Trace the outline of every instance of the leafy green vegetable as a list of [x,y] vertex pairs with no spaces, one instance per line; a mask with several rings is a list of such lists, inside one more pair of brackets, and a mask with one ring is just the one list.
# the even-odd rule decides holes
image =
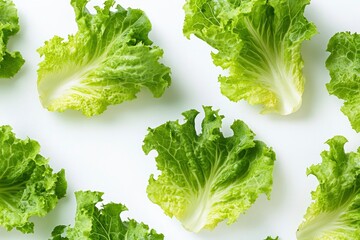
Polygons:
[[197,110],[190,110],[183,113],[186,122],[180,125],[178,121],[170,121],[154,129],[150,129],[144,140],[143,150],[147,154],[154,149],[159,153],[156,159],[158,169],[162,172],[156,179],[151,175],[147,189],[149,199],[160,206],[170,218],[174,216],[181,221],[184,227],[190,231],[197,232],[204,228],[213,229],[221,221],[228,219],[228,224],[235,222],[239,215],[249,208],[255,201],[259,194],[265,193],[269,197],[272,187],[272,175],[275,153],[263,143],[254,139],[254,134],[243,121],[237,120],[232,124],[233,136],[229,137],[224,137],[220,130],[223,116],[219,115],[217,111],[213,111],[211,107],[204,107],[205,115],[202,125],[202,132],[198,135],[195,129],[195,119],[198,114]]
[[90,14],[86,7],[89,0],[70,0],[75,12],[79,31],[74,35],[70,35],[67,43],[57,35],[37,51],[44,57],[44,61],[39,64],[38,75],[38,89],[42,105],[50,111],[63,111],[67,109],[81,110],[84,115],[89,116],[102,113],[110,104],[118,104],[136,98],[136,94],[143,88],[148,88],[155,97],[160,97],[170,84],[170,69],[159,62],[164,52],[159,48],[153,45],[147,34],[151,29],[150,21],[141,10],[133,9],[126,10],[117,4],[114,12],[109,9],[115,4],[115,0],[106,0],[103,9],[96,7],[96,14]]
[[9,126],[1,126],[0,129],[0,219],[0,225],[5,227],[8,230],[15,228],[25,233],[33,232],[34,224],[28,220],[33,216],[44,216],[55,207],[59,199],[65,196],[67,186],[64,169],[55,174],[48,164],[48,160],[39,154],[40,146],[36,141],[28,139],[25,140],[17,139]]
[[183,31],[188,38],[192,33],[216,49],[217,53],[212,53],[214,64],[230,71],[228,76],[220,76],[221,90],[223,94],[233,101],[245,100],[252,104],[263,104],[263,113],[274,112],[285,115],[296,111],[301,105],[304,82],[304,78],[302,73],[303,63],[300,52],[302,42],[312,37],[316,32],[315,26],[304,17],[304,8],[311,0],[248,0],[244,1],[224,0],[187,0],[184,7],[186,16]]
[[269,236],[264,240],[279,240],[279,237],[278,236],[274,238],[270,236]]
[[[164,235],[155,233],[155,230],[149,230],[149,227],[143,223],[139,223],[132,219],[125,221],[121,221],[120,214],[127,209],[123,204],[110,203],[103,205],[100,210],[96,205],[101,202],[103,193],[99,192],[80,191],[75,193],[77,204],[77,209],[75,222],[75,226],[72,228],[61,225],[56,227],[52,233],[52,240],[141,240],[164,240]],[[66,237],[63,236],[65,233]]]
[[358,132],[360,132],[360,35],[356,33],[352,34],[348,32],[342,32],[334,35],[329,41],[327,50],[331,53],[326,62],[326,66],[330,73],[331,81],[326,85],[329,93],[338,97],[339,98],[344,100],[345,102],[341,109],[342,111],[349,119],[353,128]]
[[312,192],[312,197],[313,201],[307,210],[304,222],[298,227],[297,236],[297,240],[355,240],[360,239],[360,148],[355,152],[345,153],[344,146],[347,141],[343,136],[336,136],[326,142],[330,147],[330,151],[323,151],[321,155],[322,157],[322,164],[314,165],[308,169],[307,174],[311,174],[317,177],[319,184],[316,191]]
[[9,38],[17,33],[20,29],[18,21],[17,11],[14,4],[11,0],[0,0],[0,13],[1,11],[0,18],[0,78],[9,78],[14,76],[20,69],[24,63],[24,60],[19,52],[11,52],[7,49],[7,45]]

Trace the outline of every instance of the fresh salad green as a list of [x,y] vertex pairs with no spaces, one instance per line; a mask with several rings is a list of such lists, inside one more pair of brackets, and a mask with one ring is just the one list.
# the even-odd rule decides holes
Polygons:
[[[154,149],[157,153],[156,162],[159,173],[150,176],[146,192],[150,200],[161,207],[166,215],[177,218],[188,231],[198,232],[204,229],[213,229],[222,221],[232,224],[255,202],[259,195],[264,194],[269,198],[272,190],[274,161],[276,157],[274,151],[264,143],[255,139],[255,135],[243,121],[235,120],[231,127],[233,134],[227,137],[221,130],[224,117],[210,107],[204,107],[204,117],[200,126],[196,126],[198,111],[190,110],[183,113],[184,121],[169,121],[155,128],[149,128],[144,140],[143,150],[147,155]],[[37,85],[41,104],[50,111],[62,112],[68,109],[77,110],[90,117],[102,113],[110,106],[134,99],[141,90],[148,89],[154,97],[161,97],[171,83],[170,68],[160,62],[164,51],[152,43],[148,36],[152,26],[145,13],[138,9],[126,9],[116,4],[116,0],[105,0],[102,7],[87,8],[90,0],[69,0],[74,10],[78,31],[66,40],[56,35],[37,50],[43,60],[39,63]],[[311,0],[185,0],[185,17],[183,32],[186,37],[194,35],[214,48],[212,55],[214,64],[227,71],[219,79],[222,93],[232,101],[246,100],[253,105],[261,104],[263,113],[271,112],[286,115],[297,111],[301,105],[305,81],[302,71],[304,63],[301,56],[301,44],[316,34],[316,27],[304,17],[304,13]],[[24,233],[33,233],[35,227],[31,217],[42,217],[49,213],[66,194],[67,186],[64,169],[55,174],[47,159],[40,154],[40,144],[33,140],[16,138],[10,126],[0,126],[0,225],[9,231],[16,229]],[[360,240],[360,148],[355,152],[346,152],[344,148],[347,141],[345,137],[336,136],[326,142],[331,149],[321,152],[322,162],[309,168],[306,173],[317,178],[319,185],[312,193],[312,201],[296,233],[297,240]],[[51,233],[51,240],[164,240],[164,235],[133,219],[122,220],[126,206],[120,203],[103,204],[103,192],[80,191],[75,192],[77,207],[74,226],[58,225]],[[329,93],[344,101],[341,110],[348,118],[353,128],[360,133],[360,33],[339,32],[330,39],[327,49],[330,55],[325,63],[332,79],[326,86]],[[9,39],[20,31],[17,10],[12,0],[0,0],[0,78],[11,78],[18,72],[25,62],[20,53],[9,49]],[[265,240],[277,240],[280,238],[268,236]]]
[[299,227],[297,233],[297,240],[360,240],[360,148],[355,152],[345,153],[344,146],[347,141],[343,136],[336,136],[326,142],[331,150],[322,152],[322,162],[309,168],[306,174],[312,174],[318,179],[319,185],[312,195],[313,201],[307,210],[304,221]]
[[[38,51],[44,59],[39,65],[38,74],[38,89],[41,102],[44,107],[51,111],[57,111],[61,112],[67,109],[80,110],[86,117],[102,113],[109,105],[118,104],[136,98],[136,94],[143,88],[148,88],[155,97],[160,97],[170,84],[170,69],[159,62],[164,52],[158,47],[152,45],[152,41],[148,38],[148,34],[151,29],[151,23],[142,10],[134,9],[125,9],[118,5],[114,7],[115,0],[106,0],[103,8],[96,7],[96,14],[91,14],[86,7],[89,0],[70,0],[76,15],[76,20],[78,27],[78,33],[70,35],[67,41],[57,36],[46,42]],[[112,11],[113,6],[115,11]]]
[[220,129],[223,117],[209,107],[204,107],[205,116],[202,122],[200,135],[196,133],[195,121],[198,111],[190,110],[183,113],[186,122],[181,124],[177,121],[170,121],[154,129],[150,129],[144,140],[143,150],[147,154],[152,150],[159,152],[156,158],[157,166],[161,173],[158,177],[151,175],[147,189],[147,193],[150,200],[161,207],[167,215],[171,217],[175,216],[187,230],[197,232],[204,228],[211,229],[215,228],[218,223],[226,219],[228,224],[235,222],[240,214],[245,212],[255,201],[259,195],[265,193],[269,198],[272,187],[272,175],[275,156],[274,152],[262,142],[254,140],[254,134],[243,121],[237,120],[232,124],[233,135],[225,138]]
[[0,225],[4,227],[8,230],[15,228],[25,233],[31,233],[34,229],[34,223],[28,219],[33,216],[44,216],[56,206],[59,199],[65,196],[67,187],[64,169],[55,174],[50,167],[46,158],[39,154],[40,146],[36,141],[29,139],[22,140],[15,137],[10,126],[1,126],[0,129]]
[[336,96],[344,101],[344,104],[341,109],[342,111],[349,119],[353,128],[358,132],[360,132],[360,34],[347,32],[339,32],[331,38],[328,44],[327,50],[331,53],[326,62],[326,66],[330,73],[331,81],[326,85],[329,93]]
[[9,78],[14,76],[20,69],[25,62],[21,55],[19,51],[11,52],[7,49],[7,45],[10,37],[16,34],[20,30],[19,21],[16,8],[12,0],[0,0],[0,78]]
[[220,76],[221,92],[232,101],[246,100],[251,104],[263,104],[263,113],[274,112],[285,115],[295,112],[300,107],[302,100],[302,94],[304,89],[303,62],[301,55],[301,46],[304,40],[310,39],[316,32],[315,26],[304,17],[305,6],[309,4],[310,0],[248,0],[244,1],[224,0],[187,0],[184,7],[186,16],[183,31],[188,38],[192,33],[213,47],[217,51],[212,54],[214,64],[228,70],[228,76]]
[[270,236],[269,236],[264,240],[279,240],[279,237],[276,237],[274,238]]
[[72,227],[61,225],[56,227],[53,231],[51,240],[164,240],[164,235],[156,233],[156,231],[152,229],[150,230],[148,226],[143,223],[139,223],[131,218],[126,221],[121,220],[120,214],[128,209],[124,205],[117,203],[109,203],[98,207],[99,203],[101,203],[103,193],[99,192],[83,191],[76,192],[77,208],[74,227]]

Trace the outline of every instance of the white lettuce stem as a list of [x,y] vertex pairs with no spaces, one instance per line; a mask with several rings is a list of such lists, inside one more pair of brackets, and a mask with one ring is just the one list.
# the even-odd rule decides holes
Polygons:
[[[290,62],[287,64],[284,58],[285,52],[286,51],[285,47],[281,44],[273,46],[268,38],[269,37],[266,33],[266,30],[259,26],[258,27],[254,26],[250,19],[245,18],[244,21],[250,34],[251,34],[258,48],[258,52],[263,56],[264,66],[265,71],[259,72],[258,80],[268,87],[268,89],[275,93],[279,101],[275,111],[282,115],[287,115],[296,111],[300,108],[302,101],[302,86],[297,85],[304,81],[301,76],[296,76],[295,72]],[[273,109],[269,110],[273,112]]]
[[344,207],[340,208],[339,208],[335,211],[330,212],[322,213],[312,219],[307,221],[306,224],[301,225],[296,235],[297,236],[297,240],[313,240],[318,239],[323,236],[326,232],[330,232],[335,229],[339,228],[339,224],[341,217],[344,212]]
[[280,101],[279,100],[280,105],[278,110],[280,114],[285,115],[291,114],[299,109],[302,103],[302,93],[297,88],[294,79],[299,76],[293,76],[292,71],[287,70],[284,62],[280,60],[276,60],[276,67],[272,73],[272,77],[274,81],[274,87],[275,85],[274,91],[277,95]]
[[206,226],[209,213],[212,205],[210,189],[210,184],[206,184],[206,185],[201,192],[200,190],[199,193],[189,205],[185,212],[185,213],[181,221],[184,227],[185,228],[190,231],[194,232],[198,232]]

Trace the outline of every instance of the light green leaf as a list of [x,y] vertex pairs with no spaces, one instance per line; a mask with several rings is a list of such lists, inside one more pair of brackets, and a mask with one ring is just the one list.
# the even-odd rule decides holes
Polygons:
[[68,41],[56,36],[47,42],[38,51],[45,59],[39,64],[38,75],[38,89],[42,105],[50,111],[63,111],[67,109],[80,110],[86,117],[102,113],[109,105],[118,104],[136,98],[136,94],[143,88],[148,88],[155,97],[160,97],[170,84],[170,69],[159,62],[163,52],[159,47],[153,46],[147,35],[151,29],[150,21],[141,10],[133,9],[126,10],[117,4],[114,11],[109,10],[116,2],[112,0],[105,0],[104,8],[96,7],[96,14],[90,14],[86,7],[89,0],[72,0],[71,2],[76,14],[76,19],[78,26],[78,33],[69,36]]
[[232,101],[247,100],[251,105],[258,104],[263,105],[263,113],[274,112],[285,115],[297,111],[301,104],[304,87],[304,78],[302,73],[303,63],[300,52],[302,42],[312,37],[316,32],[315,26],[307,21],[304,15],[305,6],[309,4],[310,0],[248,0],[244,1],[222,0],[187,0],[184,7],[186,16],[183,30],[187,38],[192,34],[203,40],[217,50],[212,55],[214,64],[230,71],[228,76],[220,76],[221,92]]
[[19,52],[11,52],[7,49],[7,45],[9,38],[17,33],[20,29],[18,21],[18,17],[16,8],[12,0],[0,0],[0,10],[1,14],[0,15],[0,78],[10,78],[14,76],[20,69],[24,63],[24,60]]
[[96,206],[101,202],[103,193],[99,192],[80,191],[75,193],[77,204],[75,223],[74,227],[67,227],[63,225],[57,226],[52,233],[52,240],[141,240],[163,240],[164,238],[163,234],[158,234],[152,229],[150,230],[148,226],[143,223],[139,223],[132,219],[124,221],[120,218],[120,214],[128,209],[124,205],[120,204],[112,203],[105,204],[100,208]]
[[360,34],[356,33],[352,34],[348,32],[341,32],[334,35],[329,41],[327,50],[331,53],[326,62],[326,66],[330,73],[331,81],[326,86],[329,93],[345,101],[345,102],[341,110],[349,119],[353,128],[358,132],[360,131]]
[[28,220],[33,216],[44,216],[55,207],[59,199],[65,196],[67,186],[64,169],[55,174],[48,164],[48,160],[39,154],[40,146],[36,141],[28,139],[25,140],[17,139],[9,126],[2,126],[0,129],[0,219],[0,225],[5,227],[8,230],[15,228],[25,233],[33,232],[34,224]]
[[259,194],[265,193],[269,197],[272,187],[272,175],[275,153],[263,143],[254,139],[254,134],[245,123],[239,120],[235,121],[231,127],[233,131],[233,136],[224,137],[220,130],[223,117],[209,107],[204,107],[205,115],[202,125],[202,131],[198,135],[195,129],[195,119],[198,113],[195,109],[183,113],[186,122],[180,125],[178,121],[170,121],[154,129],[150,129],[144,140],[143,150],[146,154],[155,149],[158,153],[156,159],[157,167],[162,173],[157,177],[151,175],[147,191],[150,200],[161,207],[168,216],[174,216],[181,221],[184,227],[190,231],[197,232],[204,228],[212,229],[221,221],[228,219],[228,224],[235,222],[239,215],[247,210],[255,201]]
[[356,240],[360,239],[360,148],[355,152],[346,153],[344,149],[344,145],[347,141],[343,136],[337,136],[327,141],[331,150],[322,152],[322,164],[314,165],[308,169],[307,174],[311,174],[317,177],[319,184],[316,191],[312,192],[312,197],[313,201],[307,210],[304,221],[299,227],[297,233],[297,240]]

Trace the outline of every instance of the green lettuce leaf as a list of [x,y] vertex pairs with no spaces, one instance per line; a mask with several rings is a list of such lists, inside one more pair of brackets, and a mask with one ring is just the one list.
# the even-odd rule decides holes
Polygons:
[[25,233],[33,232],[34,224],[28,220],[33,216],[44,216],[55,207],[59,199],[65,196],[67,186],[64,169],[55,174],[48,164],[48,160],[39,154],[40,146],[36,141],[28,139],[24,140],[16,138],[10,126],[1,126],[0,129],[0,219],[0,225],[5,227],[8,230],[15,228]]
[[326,66],[330,73],[331,81],[326,84],[329,93],[345,101],[341,109],[342,111],[349,119],[353,128],[358,132],[360,132],[360,34],[347,32],[341,32],[334,35],[330,40],[328,44],[327,50],[331,53],[326,62]]
[[274,238],[270,236],[269,236],[264,240],[279,240],[279,237],[278,236]]
[[132,219],[123,222],[119,215],[128,209],[123,204],[109,203],[104,205],[99,209],[97,206],[102,200],[103,193],[99,192],[83,191],[75,192],[77,204],[75,223],[73,228],[62,225],[56,227],[52,233],[52,240],[141,240],[163,240],[164,236],[161,234],[157,234],[154,229],[149,230],[149,227],[143,223],[139,223]]
[[20,29],[18,21],[18,17],[16,8],[14,4],[11,0],[0,0],[0,10],[1,14],[0,15],[0,78],[9,78],[14,76],[20,69],[24,63],[24,60],[19,52],[15,51],[16,52],[11,52],[7,49],[7,45],[9,38],[17,33]]
[[259,194],[265,193],[269,197],[272,187],[272,175],[275,153],[263,143],[254,139],[254,134],[243,121],[237,120],[232,125],[233,135],[229,137],[224,137],[220,130],[223,116],[219,115],[217,111],[213,111],[211,107],[204,107],[205,115],[202,125],[202,132],[198,135],[195,128],[195,119],[198,113],[195,109],[183,113],[186,122],[180,125],[178,121],[170,121],[154,129],[150,129],[144,140],[143,150],[147,154],[154,149],[159,153],[156,159],[157,167],[162,173],[156,178],[151,175],[147,189],[147,193],[150,200],[161,207],[167,215],[171,217],[175,216],[187,230],[197,232],[204,228],[213,229],[221,221],[228,219],[228,224],[235,222],[239,215],[249,208],[255,201]]
[[214,64],[228,70],[229,76],[220,76],[221,92],[232,101],[247,100],[251,105],[259,104],[263,105],[263,113],[274,112],[284,115],[294,112],[301,106],[304,83],[304,78],[302,73],[303,63],[301,56],[301,45],[303,41],[311,38],[316,32],[315,26],[304,17],[304,9],[310,0],[215,0],[187,0],[184,7],[186,16],[183,30],[186,37],[193,34],[207,43],[217,50],[216,53],[212,53]]
[[304,221],[299,227],[297,233],[297,240],[356,240],[360,239],[360,148],[355,152],[345,153],[344,146],[347,141],[343,136],[337,136],[327,141],[331,150],[322,152],[322,164],[314,165],[308,169],[307,174],[311,174],[317,177],[319,184],[316,191],[312,192],[312,197],[313,201],[307,210]]
[[147,34],[151,29],[150,21],[141,10],[133,9],[126,10],[117,4],[114,11],[110,11],[116,1],[112,0],[105,0],[104,8],[96,7],[96,14],[91,14],[86,7],[89,0],[70,0],[75,12],[78,31],[75,35],[70,35],[67,41],[57,36],[46,42],[38,51],[45,59],[39,64],[38,75],[38,89],[41,102],[44,107],[51,111],[57,111],[61,112],[67,109],[80,110],[84,115],[89,116],[102,113],[108,105],[117,104],[136,98],[136,94],[143,88],[148,88],[155,97],[160,97],[170,84],[170,69],[159,62],[164,52],[159,48],[153,45]]

